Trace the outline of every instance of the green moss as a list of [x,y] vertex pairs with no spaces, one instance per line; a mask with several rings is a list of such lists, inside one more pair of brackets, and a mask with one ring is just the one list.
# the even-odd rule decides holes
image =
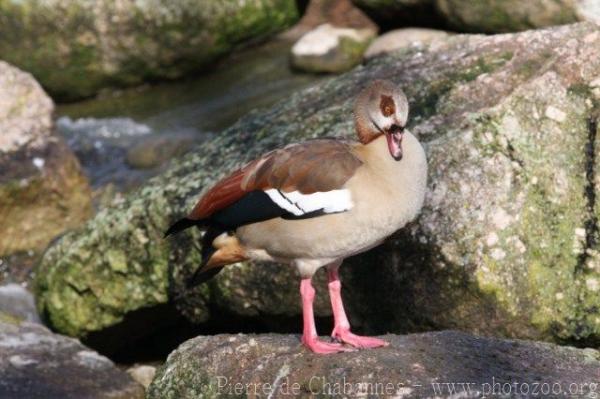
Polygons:
[[[167,243],[158,241],[157,244],[150,244],[152,240],[158,239],[158,232],[150,233],[146,227],[140,227],[136,234],[126,233],[128,223],[141,222],[140,217],[144,218],[143,223],[152,223],[152,217],[145,213],[134,216],[130,212],[110,218],[102,227],[92,226],[85,237],[81,236],[85,231],[72,232],[67,239],[81,238],[75,245],[49,250],[39,268],[44,271],[42,278],[36,279],[35,290],[43,295],[37,295],[38,307],[52,325],[61,331],[73,336],[84,337],[89,333],[120,322],[128,312],[139,308],[165,303],[167,299]],[[92,256],[93,250],[102,244],[109,250],[103,251],[103,256]],[[95,241],[100,234],[105,235],[101,241]],[[121,244],[126,251],[116,250]],[[80,275],[82,265],[85,270],[84,275]]]
[[3,59],[33,74],[54,97],[60,100],[72,100],[92,96],[102,88],[136,85],[148,80],[175,79],[206,67],[239,45],[267,37],[289,26],[300,17],[294,0],[260,0],[244,2],[229,0],[218,2],[207,1],[166,4],[147,2],[132,3],[124,9],[114,8],[111,2],[104,2],[97,5],[76,0],[71,0],[50,5],[33,0],[16,1],[0,1],[0,53]]
[[577,84],[570,85],[568,88],[568,93],[571,95],[577,96],[585,98],[592,97],[592,94],[591,89],[587,84],[581,83],[575,83]]
[[[597,336],[600,331],[589,321],[578,323],[574,321],[581,318],[581,313],[594,314],[584,309],[591,309],[598,304],[598,298],[581,307],[580,292],[581,284],[576,276],[579,261],[584,244],[576,232],[582,230],[589,216],[586,211],[585,186],[586,159],[580,155],[584,152],[588,137],[585,98],[580,95],[589,93],[578,84],[569,89],[565,98],[560,100],[567,117],[560,125],[569,136],[569,140],[563,140],[559,152],[551,159],[544,152],[556,150],[546,143],[541,147],[537,141],[526,136],[531,132],[544,131],[549,134],[560,135],[556,127],[550,127],[541,116],[532,119],[530,105],[536,98],[516,96],[507,113],[481,119],[481,131],[497,139],[490,143],[492,153],[503,152],[510,158],[516,158],[525,163],[515,183],[521,188],[517,192],[525,195],[519,214],[519,224],[499,235],[498,244],[507,255],[499,263],[488,256],[484,256],[484,265],[476,274],[480,287],[484,292],[493,293],[505,309],[512,309],[512,313],[529,313],[533,324],[543,337]],[[505,135],[502,118],[518,118],[520,126],[506,125],[521,130],[521,134],[510,142],[510,151],[498,140]],[[507,240],[516,235],[524,242],[525,252],[521,255],[505,247]],[[557,181],[557,173],[562,173],[568,180],[568,187],[559,189],[565,182]],[[554,93],[560,92],[561,88],[555,88]],[[545,106],[542,101],[541,113]],[[545,88],[537,90],[553,90]]]
[[431,80],[426,83],[427,90],[422,91],[411,105],[411,113],[418,115],[420,119],[428,118],[437,112],[452,112],[448,106],[450,102],[444,102],[445,106],[444,110],[438,109],[438,103],[457,85],[473,81],[482,74],[487,73],[492,73],[500,69],[514,57],[512,51],[506,51],[495,54],[490,54],[475,58],[468,64],[460,67],[440,78]]
[[22,320],[16,317],[0,311],[0,323],[11,324],[9,325],[19,326],[22,322]]
[[523,78],[528,79],[539,74],[547,65],[550,65],[552,60],[556,55],[553,51],[549,50],[543,50],[517,64],[515,68],[515,72],[522,76]]
[[360,62],[365,51],[372,40],[372,39],[367,40],[360,42],[347,37],[342,37],[340,40],[340,48],[342,53],[344,54],[348,61],[349,68],[350,68],[356,65]]
[[456,79],[463,82],[469,82],[475,80],[480,75],[486,73],[492,73],[503,66],[513,58],[513,53],[509,51],[499,53],[489,57],[478,57],[475,63],[468,67],[456,76]]
[[[329,50],[327,54],[311,55],[292,55],[292,66],[304,71],[316,73],[339,73],[347,71],[359,64],[362,60],[362,56],[372,39],[372,32],[360,32],[359,34],[364,36],[356,38],[340,34],[336,37],[339,42],[335,47]],[[337,33],[332,34],[337,35]]]

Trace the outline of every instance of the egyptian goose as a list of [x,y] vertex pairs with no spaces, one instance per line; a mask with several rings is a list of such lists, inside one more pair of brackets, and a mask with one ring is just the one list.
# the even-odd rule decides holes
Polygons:
[[[359,348],[372,348],[388,345],[385,341],[375,338],[358,336],[352,333],[343,307],[338,269],[345,258],[375,247],[387,237],[416,217],[423,204],[427,174],[427,165],[424,151],[417,139],[405,129],[408,116],[408,102],[402,90],[392,82],[379,80],[373,82],[358,95],[354,110],[355,124],[359,143],[336,138],[317,139],[287,146],[270,152],[238,169],[212,187],[199,201],[189,215],[171,226],[164,236],[172,234],[193,226],[206,230],[202,240],[202,264],[192,278],[191,285],[198,284],[213,276],[226,265],[245,260],[273,261],[296,266],[301,278],[300,290],[303,312],[303,344],[315,353],[330,353],[353,350],[342,343]],[[312,275],[324,265],[328,269],[328,285],[334,317],[333,343],[318,340],[313,313],[314,288],[311,283]]]

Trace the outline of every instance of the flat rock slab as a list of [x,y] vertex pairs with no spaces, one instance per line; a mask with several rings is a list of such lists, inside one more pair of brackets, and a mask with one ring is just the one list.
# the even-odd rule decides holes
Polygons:
[[102,398],[121,399],[135,399],[144,397],[144,389],[125,372],[120,370],[107,358],[85,347],[77,340],[59,335],[38,324],[22,322],[0,313],[0,398],[21,399],[98,399]]
[[595,397],[600,391],[600,352],[593,349],[580,349],[530,341],[497,339],[478,337],[455,331],[443,331],[400,336],[392,335],[383,336],[391,345],[386,348],[323,356],[310,353],[301,346],[297,336],[283,335],[234,335],[200,336],[186,342],[170,355],[166,363],[158,372],[147,393],[149,399],[233,396],[260,397],[324,396],[421,398],[426,397],[536,397],[564,397]]

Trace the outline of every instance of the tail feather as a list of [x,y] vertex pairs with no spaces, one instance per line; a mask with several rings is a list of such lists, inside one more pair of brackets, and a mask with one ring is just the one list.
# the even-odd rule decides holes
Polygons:
[[210,279],[220,272],[223,267],[214,267],[206,269],[207,264],[211,257],[216,251],[212,244],[214,239],[223,233],[226,230],[213,226],[209,226],[202,239],[202,247],[201,251],[202,263],[194,273],[187,283],[188,288],[191,288],[204,282]]
[[195,220],[185,217],[177,221],[168,228],[164,235],[165,238],[169,236],[195,226],[206,229],[202,239],[201,251],[202,263],[187,282],[187,288],[191,288],[204,282],[210,279],[220,272],[223,266],[213,266],[207,267],[208,262],[217,250],[213,245],[213,240],[226,231],[226,229],[207,222],[205,219]]
[[188,280],[187,284],[187,288],[189,289],[201,284],[209,280],[218,274],[225,266],[220,266],[218,267],[213,267],[207,270],[202,271],[202,267],[198,268],[191,279]]
[[182,218],[170,226],[164,235],[164,238],[194,226],[202,226],[202,221],[189,219],[190,218]]

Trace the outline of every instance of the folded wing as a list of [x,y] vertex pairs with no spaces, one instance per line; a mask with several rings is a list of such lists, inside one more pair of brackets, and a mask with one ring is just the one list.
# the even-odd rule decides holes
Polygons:
[[271,152],[237,170],[219,182],[202,197],[187,218],[192,221],[201,221],[207,224],[217,224],[222,227],[232,229],[239,226],[277,217],[295,219],[319,216],[325,214],[348,211],[353,206],[351,192],[343,186],[363,163],[352,153],[351,144],[340,140],[320,139],[292,145]]

